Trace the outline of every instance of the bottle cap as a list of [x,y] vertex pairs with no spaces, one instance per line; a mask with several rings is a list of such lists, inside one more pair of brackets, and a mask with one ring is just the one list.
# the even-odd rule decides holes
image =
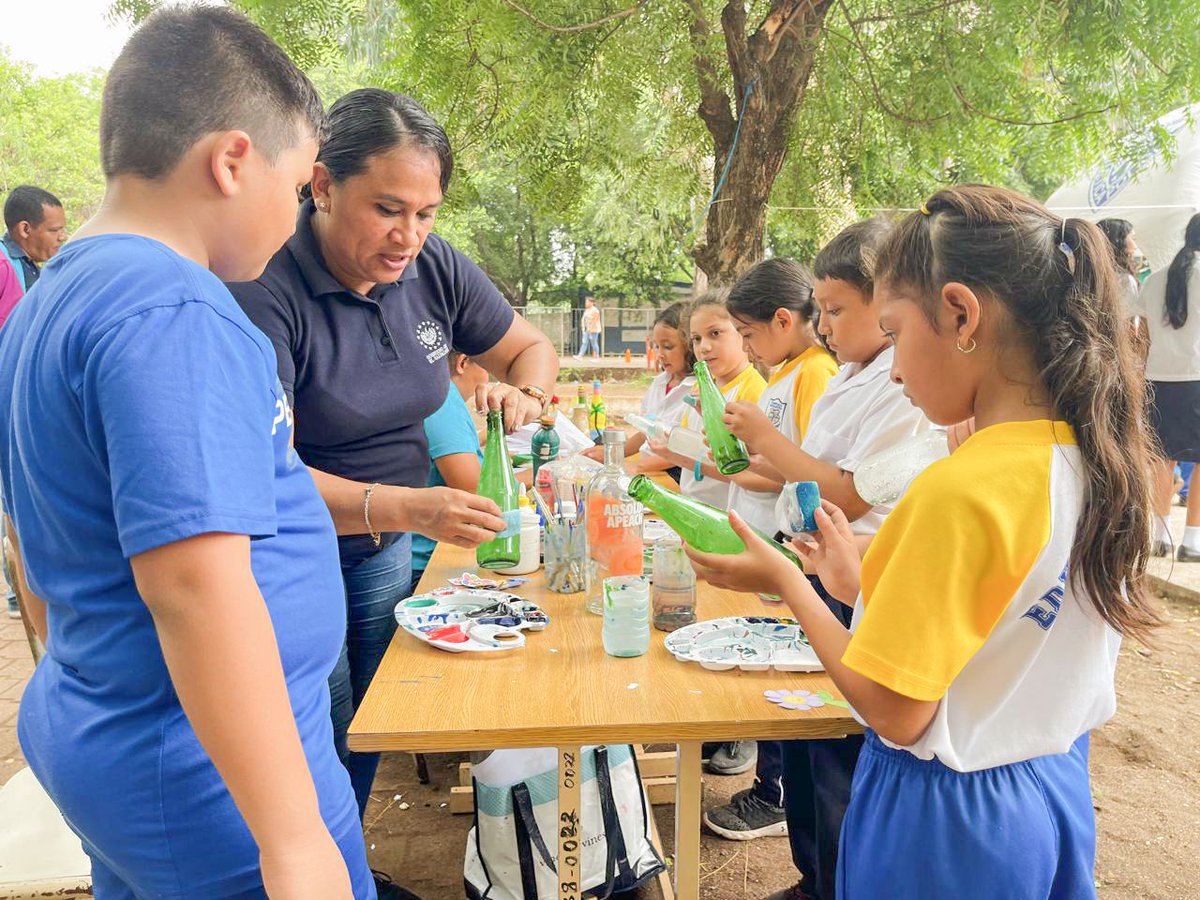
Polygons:
[[614,426],[610,426],[605,428],[602,441],[606,444],[624,444],[626,437],[623,430]]
[[547,415],[540,418],[539,421],[540,425],[544,428],[553,428],[556,420],[554,416]]

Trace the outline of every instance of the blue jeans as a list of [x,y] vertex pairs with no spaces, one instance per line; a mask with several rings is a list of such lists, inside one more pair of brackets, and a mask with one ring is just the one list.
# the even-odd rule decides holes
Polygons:
[[398,602],[410,595],[411,587],[411,537],[406,534],[374,555],[343,572],[347,603],[348,633],[341,655],[330,677],[331,709],[335,744],[339,757],[349,772],[361,818],[365,810],[379,761],[379,753],[351,753],[347,746],[347,732],[354,714],[362,700],[397,627],[394,612]]
[[594,354],[599,355],[600,351],[600,334],[598,333],[583,331],[581,337],[581,344],[577,355],[582,356],[587,354],[589,346]]

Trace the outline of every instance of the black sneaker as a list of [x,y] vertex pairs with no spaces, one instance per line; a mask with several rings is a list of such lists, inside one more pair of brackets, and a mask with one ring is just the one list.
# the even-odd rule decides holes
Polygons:
[[751,788],[736,793],[728,804],[705,812],[702,817],[704,824],[716,834],[730,840],[743,841],[772,836],[786,836],[788,832],[785,812],[783,808],[771,804],[758,797]]
[[1196,562],[1200,562],[1200,552],[1194,551],[1182,544],[1178,548],[1176,557],[1177,561],[1191,563]]
[[1171,546],[1168,542],[1160,540],[1155,540],[1152,545],[1151,555],[1154,557],[1167,557],[1171,556]]
[[377,892],[378,900],[421,900],[418,896],[397,884],[385,873],[372,869],[372,875]]
[[724,776],[741,774],[750,770],[755,766],[757,759],[757,744],[753,741],[735,741],[721,744],[709,757],[706,767],[707,771],[713,774]]

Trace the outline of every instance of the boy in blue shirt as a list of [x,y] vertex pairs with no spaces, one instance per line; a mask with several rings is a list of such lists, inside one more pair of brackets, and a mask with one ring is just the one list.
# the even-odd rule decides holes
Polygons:
[[187,897],[375,898],[354,797],[333,747],[327,681],[344,638],[345,612],[333,524],[306,468],[291,450],[292,415],[276,374],[275,352],[221,283],[254,278],[294,228],[299,187],[307,183],[325,122],[313,85],[263,32],[229,8],[160,10],[132,37],[107,76],[100,123],[101,158],[108,185],[101,210],[45,268],[36,286],[0,332],[0,474],[5,498],[47,652],[22,698],[17,732],[31,768],[81,839],[92,861],[96,898]]
[[[438,410],[424,420],[424,428],[431,462],[428,486],[446,486],[474,493],[478,487],[482,457],[479,435],[466,402],[467,398],[474,398],[477,388],[489,380],[488,372],[459,350],[452,350],[447,358],[450,369],[451,384],[446,399]],[[415,532],[412,537],[412,583],[415,588],[427,566],[437,542]]]

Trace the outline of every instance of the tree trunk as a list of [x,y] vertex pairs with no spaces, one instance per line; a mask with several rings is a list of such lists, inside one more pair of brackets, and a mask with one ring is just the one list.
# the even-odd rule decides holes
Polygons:
[[701,98],[699,113],[714,140],[714,188],[720,188],[708,211],[705,240],[695,248],[695,260],[713,285],[729,284],[763,256],[767,203],[786,156],[793,124],[809,80],[830,0],[777,0],[754,33],[747,38],[744,3],[732,0],[723,9],[721,20],[727,59],[733,76],[735,104],[721,84],[711,55],[712,31],[704,16],[700,0],[687,0],[692,19],[689,25]]

